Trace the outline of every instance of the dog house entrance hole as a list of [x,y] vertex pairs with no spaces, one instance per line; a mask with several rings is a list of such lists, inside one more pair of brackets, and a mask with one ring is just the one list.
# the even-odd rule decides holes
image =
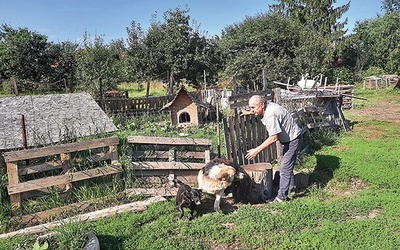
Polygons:
[[182,112],[179,116],[179,123],[190,123],[190,117],[189,113],[186,112]]

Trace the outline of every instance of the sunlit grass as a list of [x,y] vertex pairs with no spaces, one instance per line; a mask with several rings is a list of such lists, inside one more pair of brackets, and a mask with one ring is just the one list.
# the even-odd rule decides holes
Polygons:
[[[168,95],[167,90],[167,84],[162,82],[156,81],[152,81],[148,83],[144,82],[145,83],[122,83],[118,85],[118,90],[128,91],[128,95],[132,98],[136,98],[145,97],[147,93],[148,84],[150,84],[148,96],[163,96]],[[185,85],[185,88],[190,92],[195,90],[194,88],[189,86]]]

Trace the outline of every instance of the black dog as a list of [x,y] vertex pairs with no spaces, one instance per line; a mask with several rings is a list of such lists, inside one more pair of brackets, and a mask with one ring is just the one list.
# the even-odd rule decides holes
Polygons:
[[192,189],[189,185],[185,184],[179,180],[175,179],[174,180],[175,182],[179,184],[179,188],[177,192],[175,205],[176,204],[177,205],[180,212],[179,219],[183,218],[184,212],[183,208],[185,207],[190,209],[190,213],[189,220],[193,219],[194,217],[194,212],[196,208],[196,205],[199,205],[201,200],[202,190],[200,189]]

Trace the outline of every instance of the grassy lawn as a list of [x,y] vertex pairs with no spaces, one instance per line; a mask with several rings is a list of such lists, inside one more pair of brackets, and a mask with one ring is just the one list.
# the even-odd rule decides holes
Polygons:
[[[334,143],[323,145],[321,149],[302,157],[301,166],[310,170],[310,186],[288,202],[275,204],[235,204],[236,210],[215,213],[210,211],[209,202],[199,206],[200,216],[191,221],[185,219],[177,220],[179,213],[174,204],[174,198],[165,202],[153,203],[144,211],[121,214],[94,222],[80,224],[94,231],[98,236],[102,249],[253,249],[399,249],[400,243],[400,139],[399,122],[365,118],[356,114],[369,106],[376,106],[385,103],[400,103],[400,92],[385,90],[374,91],[358,90],[357,96],[367,97],[368,101],[356,101],[356,106],[354,110],[344,115],[354,123],[353,130],[345,134],[338,135],[333,138]],[[0,240],[0,249],[17,249],[18,242],[22,249],[33,249],[33,236]],[[130,129],[140,129],[133,120]],[[64,225],[67,229],[75,225]],[[207,195],[204,199],[213,199]],[[224,200],[221,207],[224,211]],[[31,248],[23,248],[24,245]]]

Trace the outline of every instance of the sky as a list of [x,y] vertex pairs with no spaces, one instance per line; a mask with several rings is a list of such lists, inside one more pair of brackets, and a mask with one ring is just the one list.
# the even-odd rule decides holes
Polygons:
[[[101,35],[106,43],[120,38],[127,39],[126,27],[130,27],[132,21],[139,23],[144,31],[148,30],[152,16],[156,14],[157,20],[163,21],[163,13],[170,9],[175,10],[178,6],[182,11],[186,6],[190,9],[188,15],[200,26],[200,30],[207,32],[207,36],[220,35],[224,28],[232,24],[242,22],[248,16],[254,16],[268,11],[268,6],[278,2],[273,0],[107,0],[66,0],[62,1],[46,0],[0,0],[0,23],[8,25],[15,29],[24,28],[47,36],[49,41],[57,43],[65,41],[81,42],[85,31],[92,37]],[[381,0],[351,0],[350,9],[342,16],[349,19],[347,27],[350,33],[354,27],[355,22],[373,18],[382,13],[381,8]],[[336,6],[346,4],[349,0],[337,0]]]

